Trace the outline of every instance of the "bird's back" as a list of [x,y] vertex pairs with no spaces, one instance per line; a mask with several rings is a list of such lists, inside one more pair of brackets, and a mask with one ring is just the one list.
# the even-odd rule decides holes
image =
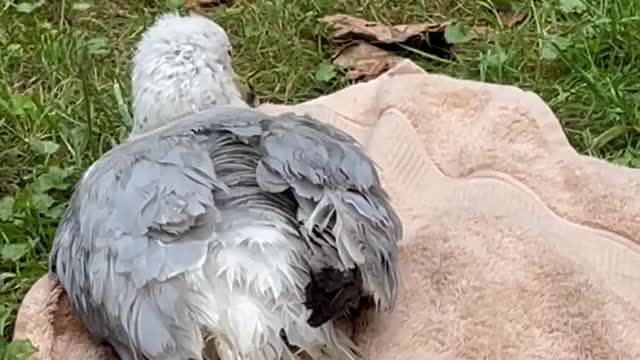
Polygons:
[[238,354],[251,354],[260,359],[275,359],[288,352],[287,342],[311,353],[324,345],[337,359],[352,356],[349,340],[338,336],[332,322],[362,297],[371,297],[388,309],[392,307],[396,291],[395,244],[401,234],[401,225],[382,191],[373,165],[347,134],[292,114],[274,118],[253,111],[228,108],[210,110],[179,120],[178,124],[131,140],[111,150],[87,171],[77,188],[58,231],[51,257],[51,268],[60,278],[78,312],[93,333],[114,343],[122,359],[199,358],[206,337],[227,337]]
[[276,345],[278,354],[286,351],[281,335],[282,328],[287,333],[297,332],[309,335],[312,344],[326,342],[322,332],[306,326],[307,314],[303,303],[304,287],[308,280],[307,265],[303,256],[305,248],[299,233],[296,218],[297,205],[291,192],[272,193],[260,189],[256,176],[256,170],[261,157],[260,153],[250,146],[238,141],[230,134],[211,143],[210,152],[213,163],[219,177],[228,187],[228,191],[215,193],[214,200],[221,214],[222,224],[218,245],[208,260],[207,268],[214,284],[216,294],[226,302],[221,315],[220,327],[236,339],[241,353]]

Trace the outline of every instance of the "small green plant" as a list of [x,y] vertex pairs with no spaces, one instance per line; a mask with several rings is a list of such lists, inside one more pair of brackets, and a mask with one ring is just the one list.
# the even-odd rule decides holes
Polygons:
[[453,24],[455,25],[450,25],[445,28],[444,35],[446,41],[450,44],[462,44],[477,38],[476,33],[467,28],[457,24]]
[[338,71],[335,65],[329,64],[324,63],[319,65],[317,70],[315,74],[315,80],[327,83],[335,79],[338,75]]
[[16,341],[10,342],[0,337],[0,360],[23,360],[28,358],[28,357],[37,351],[29,341]]

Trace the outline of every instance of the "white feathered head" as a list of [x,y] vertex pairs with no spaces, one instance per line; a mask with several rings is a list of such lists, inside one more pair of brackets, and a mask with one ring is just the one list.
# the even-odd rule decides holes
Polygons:
[[176,13],[169,13],[159,17],[151,27],[146,30],[137,46],[133,62],[132,78],[133,120],[132,136],[140,133],[159,128],[177,118],[218,105],[249,106],[242,100],[242,96],[235,83],[235,75],[231,65],[231,46],[227,35],[223,28],[206,17],[195,14],[181,16]]

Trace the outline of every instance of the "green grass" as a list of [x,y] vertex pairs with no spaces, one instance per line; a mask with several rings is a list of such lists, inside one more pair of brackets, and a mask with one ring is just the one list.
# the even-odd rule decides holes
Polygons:
[[[437,61],[417,53],[406,53],[428,71],[483,81],[517,85],[540,94],[558,115],[571,142],[580,152],[632,167],[640,167],[640,154],[638,112],[640,101],[640,2],[621,0],[544,0],[532,1],[448,0],[236,0],[232,6],[212,14],[228,30],[238,54],[235,64],[239,73],[253,83],[261,100],[288,103],[303,101],[348,85],[340,76],[329,79],[316,79],[316,72],[335,50],[325,39],[327,29],[316,21],[320,16],[336,12],[344,12],[389,24],[454,20],[462,30],[474,26],[488,26],[487,33],[455,46],[456,60],[452,62]],[[102,153],[123,139],[128,130],[128,73],[132,47],[143,29],[158,13],[167,9],[166,1],[98,1],[91,3],[62,0],[42,2],[31,0],[15,7],[9,0],[0,1],[0,266],[0,330],[7,339],[20,300],[33,281],[46,271],[47,256],[58,219],[73,184],[84,169]],[[524,23],[512,28],[501,27],[498,11],[505,6],[529,15]]]

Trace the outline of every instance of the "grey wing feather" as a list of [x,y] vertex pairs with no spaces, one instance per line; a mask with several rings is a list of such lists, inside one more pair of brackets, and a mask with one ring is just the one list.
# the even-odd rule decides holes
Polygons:
[[397,243],[403,234],[402,225],[381,185],[379,177],[373,162],[364,152],[356,140],[346,133],[330,125],[321,123],[309,117],[289,113],[273,117],[252,110],[227,107],[220,107],[195,114],[186,122],[203,134],[213,131],[230,132],[246,143],[255,145],[263,154],[256,170],[257,183],[265,191],[279,192],[292,188],[299,204],[298,217],[304,223],[308,234],[315,228],[332,234],[335,239],[334,249],[338,256],[331,256],[331,251],[324,252],[330,259],[318,259],[325,262],[333,260],[333,266],[351,268],[357,265],[363,270],[363,279],[368,289],[380,305],[387,309],[394,308],[398,284],[397,263]]
[[160,137],[135,141],[118,146],[97,161],[87,172],[76,188],[56,235],[50,259],[51,267],[69,293],[72,302],[91,331],[97,336],[110,339],[116,347],[128,347],[140,356],[159,358],[165,353],[185,358],[199,358],[201,353],[193,354],[192,349],[199,349],[202,339],[198,322],[214,322],[203,308],[209,305],[197,281],[190,278],[192,272],[197,272],[204,262],[219,220],[212,192],[226,187],[217,180],[207,149],[193,140],[197,135]]
[[[259,185],[268,191],[280,191],[287,186],[293,189],[300,205],[299,218],[303,219],[309,234],[314,228],[331,232],[335,239],[335,247],[339,259],[333,259],[333,266],[340,265],[342,269],[357,266],[362,269],[365,286],[383,308],[389,309],[394,306],[397,294],[398,276],[396,272],[397,252],[397,243],[402,236],[402,226],[398,216],[390,205],[386,194],[381,186],[378,174],[372,162],[353,138],[336,128],[318,123],[311,119],[293,114],[283,114],[274,121],[261,139],[261,148],[264,154],[257,171]],[[327,259],[319,259],[326,264]]]

